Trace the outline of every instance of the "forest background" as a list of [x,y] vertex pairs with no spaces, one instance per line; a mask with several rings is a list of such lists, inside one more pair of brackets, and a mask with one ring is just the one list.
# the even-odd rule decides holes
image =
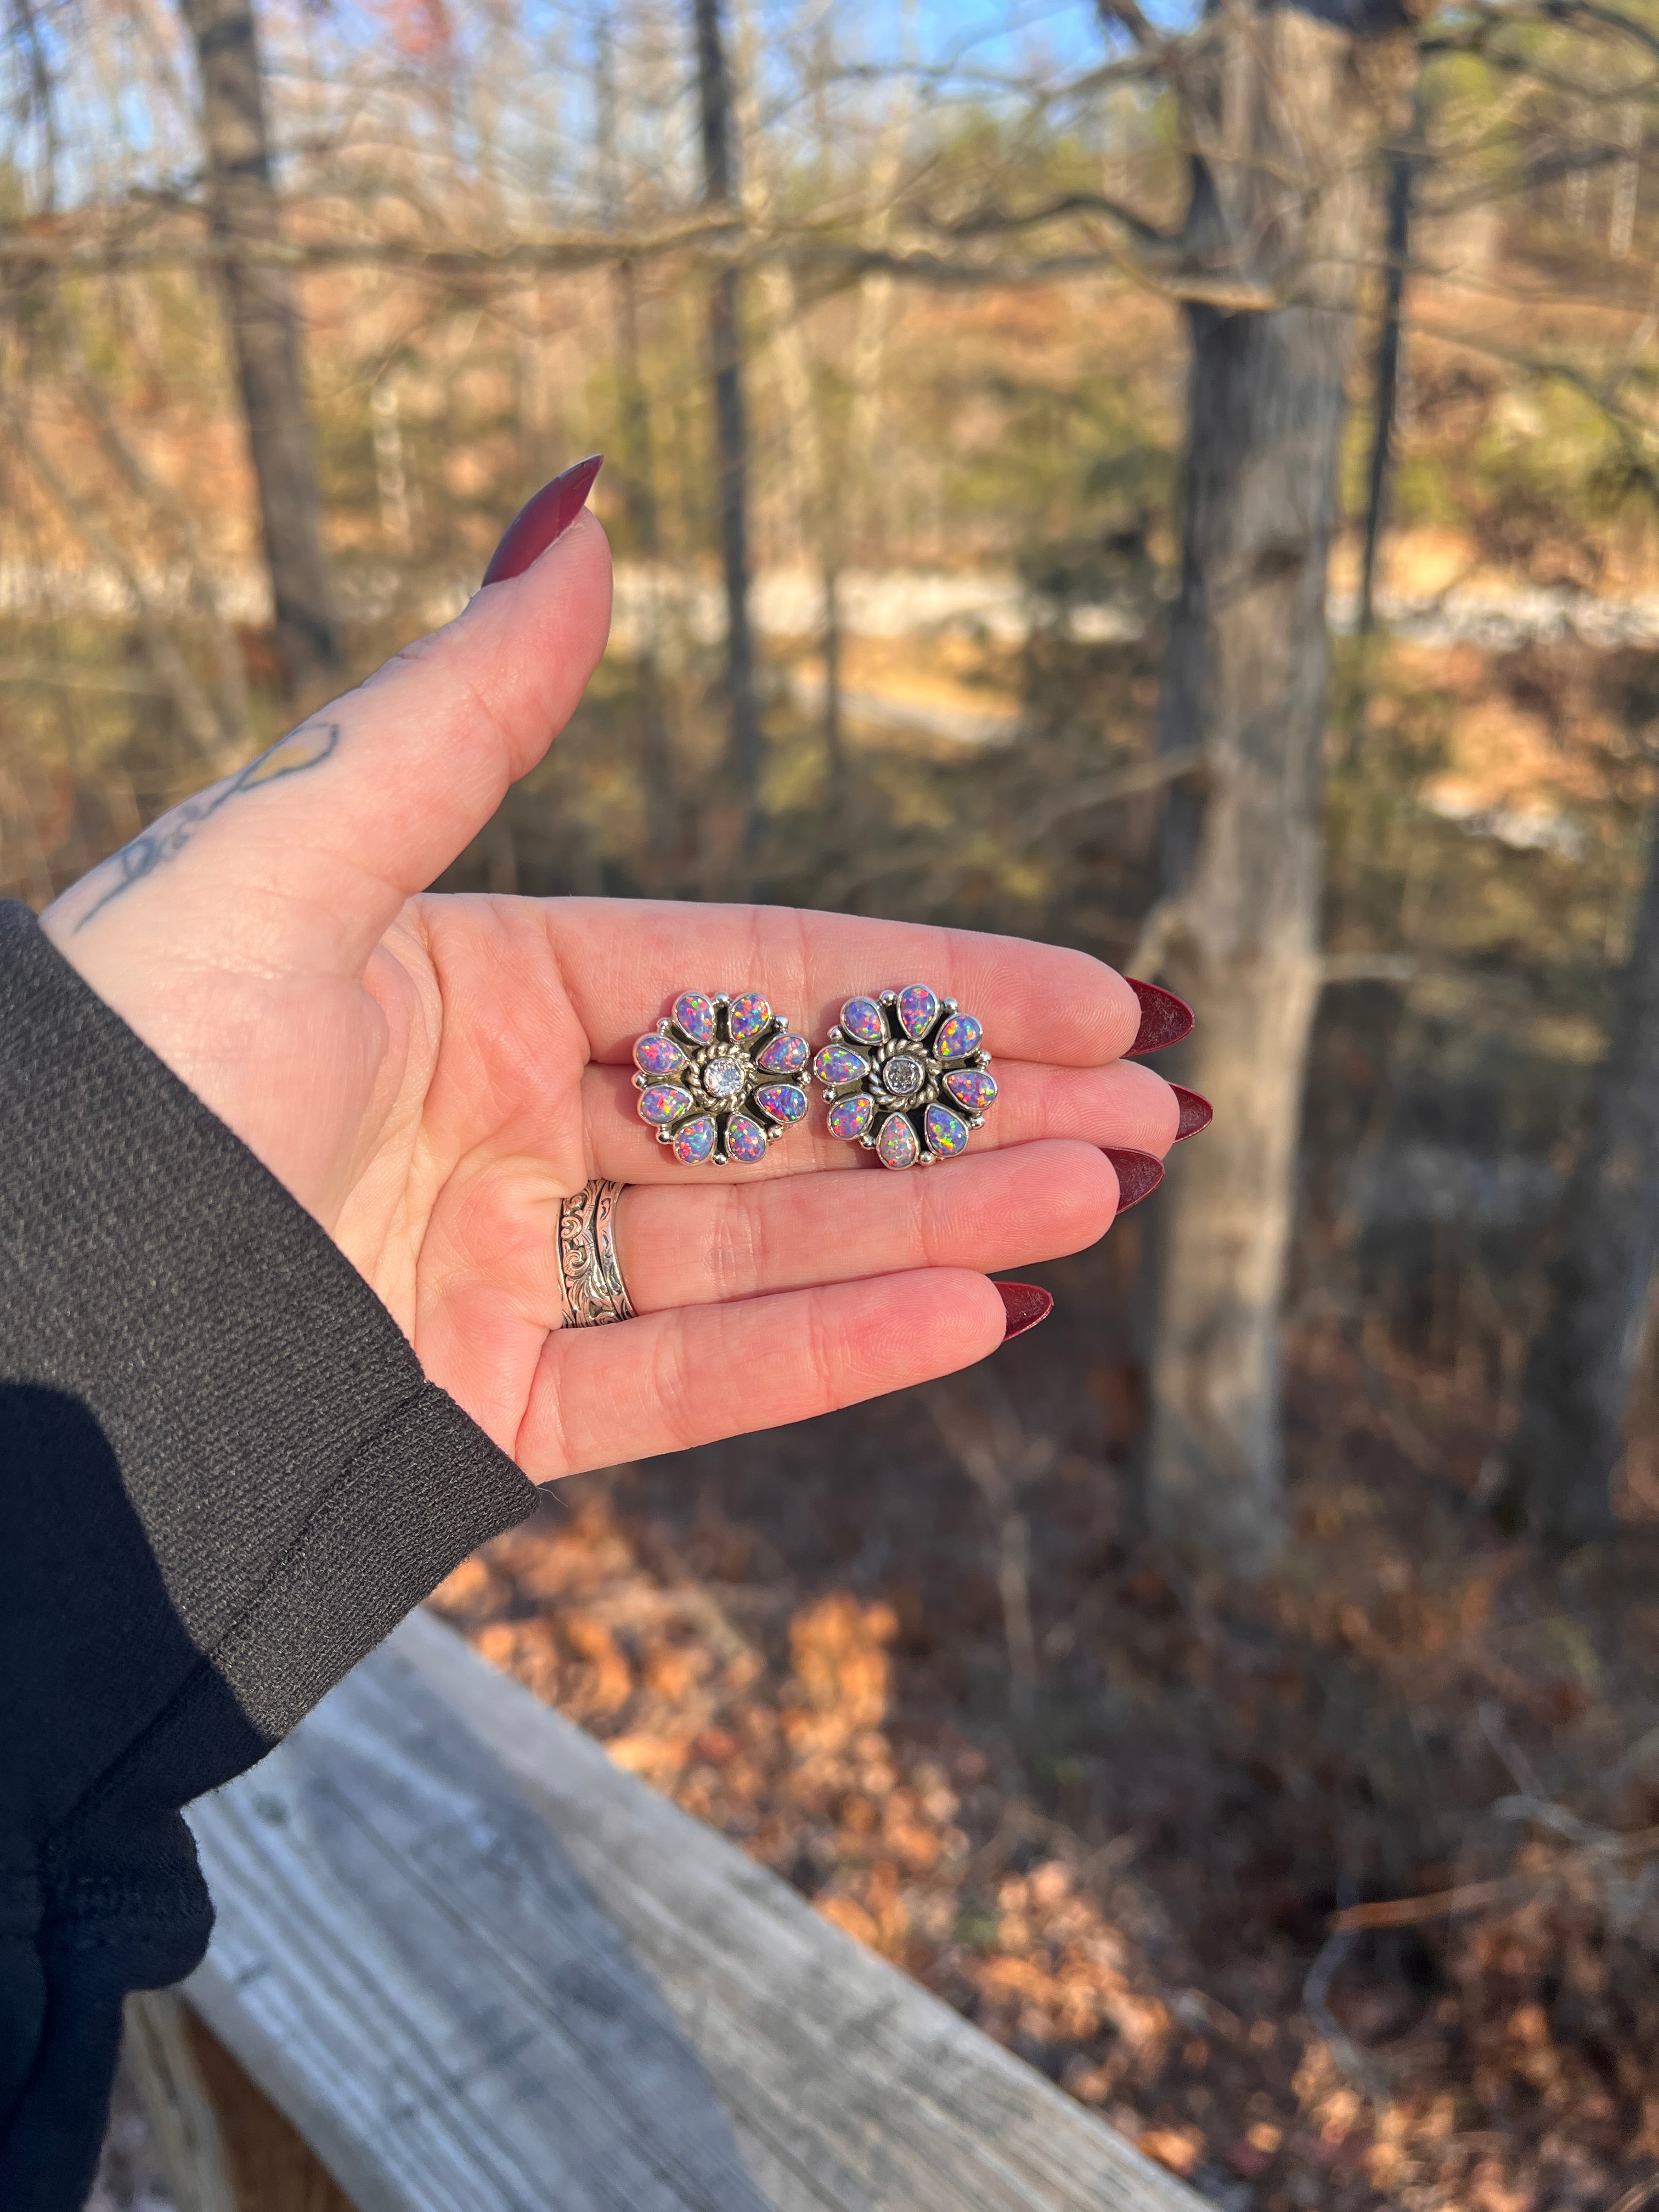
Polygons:
[[1160,1065],[1212,1097],[1218,1122],[1098,1250],[1046,1270],[1055,1316],[977,1375],[802,1429],[592,1478],[452,1577],[436,1601],[489,1655],[1234,2212],[1640,2206],[1658,2195],[1659,1395],[1646,1324],[1659,1194],[1659,885],[1650,866],[1659,704],[1652,107],[1659,21],[1640,0],[1158,9],[831,0],[10,0],[0,186],[0,890],[35,904],[467,597],[507,517],[557,467],[604,448],[596,503],[619,562],[613,644],[574,726],[445,880],[450,889],[781,898],[1073,942],[1192,999],[1197,1036]]

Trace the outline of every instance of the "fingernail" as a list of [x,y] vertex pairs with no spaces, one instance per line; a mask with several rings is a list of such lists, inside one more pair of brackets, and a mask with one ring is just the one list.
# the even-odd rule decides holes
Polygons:
[[1051,1313],[1054,1303],[1051,1295],[1041,1287],[1029,1284],[1000,1281],[994,1285],[1004,1304],[1006,1314],[1005,1342],[1033,1329]]
[[1105,1148],[1105,1155],[1113,1166],[1120,1187],[1117,1212],[1120,1215],[1154,1192],[1164,1177],[1164,1164],[1154,1156],[1136,1150]]
[[1213,1118],[1213,1109],[1209,1101],[1194,1091],[1173,1083],[1170,1086],[1179,1102],[1180,1115],[1175,1142],[1179,1142],[1200,1133],[1209,1126]]
[[1183,1039],[1194,1027],[1194,1017],[1189,1006],[1177,995],[1162,988],[1132,978],[1126,978],[1139,1001],[1141,1011],[1139,1027],[1125,1057],[1133,1057],[1162,1049]]
[[484,574],[482,588],[521,574],[569,527],[584,507],[589,491],[603,465],[603,454],[594,454],[572,465],[538,491],[518,513],[502,537]]

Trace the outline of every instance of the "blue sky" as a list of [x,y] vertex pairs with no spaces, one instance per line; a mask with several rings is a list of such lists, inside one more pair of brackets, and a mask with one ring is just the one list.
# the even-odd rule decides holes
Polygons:
[[[842,61],[887,68],[908,55],[929,70],[922,111],[956,98],[994,102],[999,81],[1066,82],[1089,70],[1109,51],[1092,0],[825,0],[830,41]],[[118,6],[102,14],[104,68],[94,68],[88,43],[76,38],[69,7],[47,1],[40,19],[63,93],[59,110],[66,142],[58,185],[70,200],[136,182],[132,165],[163,174],[192,168],[198,157],[188,114],[171,106],[155,75],[155,47],[143,51]],[[530,65],[515,90],[532,107],[550,100],[570,156],[579,169],[588,112],[592,21],[602,5],[625,27],[639,19],[640,0],[522,0],[505,11],[470,0],[445,0],[462,54],[515,18]],[[320,68],[325,79],[359,61],[392,60],[392,0],[260,0],[268,64],[279,77]],[[748,0],[778,95],[789,101],[796,48],[810,31],[812,0]],[[686,87],[690,82],[690,0],[643,0],[669,46],[682,46]],[[43,150],[37,125],[23,100],[11,106],[10,151],[27,172]],[[177,83],[187,101],[194,95],[193,72],[169,9],[149,13],[165,46],[171,30]],[[1150,0],[1150,13],[1173,25],[1194,0]],[[19,76],[14,47],[7,76]]]

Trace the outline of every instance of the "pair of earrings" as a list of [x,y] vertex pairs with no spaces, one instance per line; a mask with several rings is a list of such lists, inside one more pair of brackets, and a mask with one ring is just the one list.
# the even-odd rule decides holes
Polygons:
[[804,1081],[808,1062],[822,1089],[830,1134],[873,1151],[891,1170],[930,1164],[960,1155],[998,1095],[979,1020],[921,984],[848,1000],[824,1046],[813,1056],[811,1043],[758,993],[682,993],[653,1032],[638,1038],[634,1049],[639,1115],[683,1164],[754,1164],[809,1111]]

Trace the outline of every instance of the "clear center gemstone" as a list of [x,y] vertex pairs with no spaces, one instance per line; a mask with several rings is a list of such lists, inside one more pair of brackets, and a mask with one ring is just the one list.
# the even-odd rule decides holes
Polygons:
[[732,1059],[714,1059],[707,1063],[702,1072],[702,1086],[708,1095],[724,1098],[738,1095],[744,1088],[744,1072],[741,1064]]
[[923,1069],[917,1060],[901,1054],[888,1060],[884,1070],[884,1082],[890,1091],[898,1095],[908,1095],[921,1086],[924,1079]]

